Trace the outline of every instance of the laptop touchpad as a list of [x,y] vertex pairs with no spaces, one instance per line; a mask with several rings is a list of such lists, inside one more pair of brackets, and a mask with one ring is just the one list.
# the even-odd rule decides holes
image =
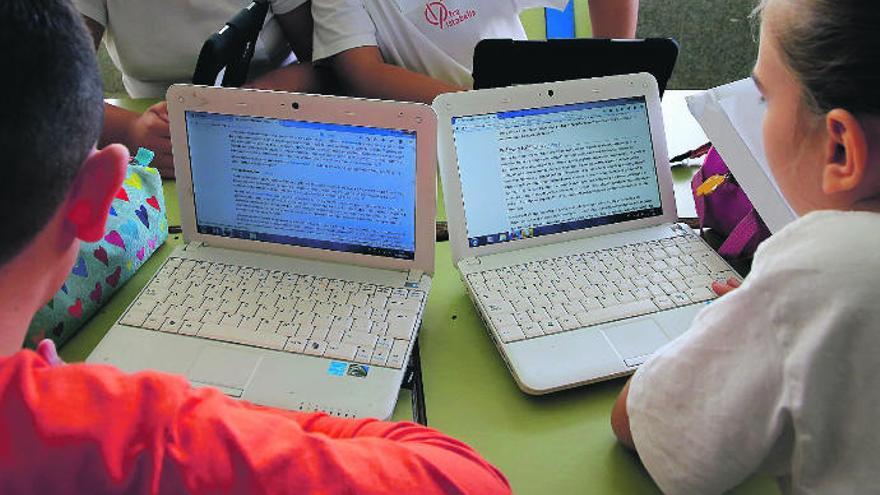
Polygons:
[[211,345],[207,345],[201,351],[187,374],[188,378],[198,382],[242,389],[253,373],[261,358],[260,354],[248,351]]
[[614,347],[624,360],[644,356],[651,353],[666,344],[669,340],[656,322],[651,318],[645,318],[634,322],[617,325],[602,330]]

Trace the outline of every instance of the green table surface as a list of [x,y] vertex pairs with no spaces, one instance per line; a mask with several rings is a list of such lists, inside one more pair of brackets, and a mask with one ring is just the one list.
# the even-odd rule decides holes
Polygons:
[[[610,429],[609,414],[613,403],[625,380],[615,380],[539,397],[528,396],[518,389],[467,295],[452,261],[448,241],[437,245],[434,281],[420,332],[421,358],[428,425],[469,443],[508,476],[517,494],[627,493],[660,493],[637,457],[617,444]],[[168,241],[60,353],[68,362],[84,359],[175,247],[183,242],[181,235],[171,235]],[[733,491],[737,494],[762,494],[779,493],[772,481],[766,478],[755,478]],[[164,181],[170,226],[180,224],[176,192],[173,181]],[[402,391],[394,417],[401,420],[413,418],[409,391]],[[679,169],[674,175],[677,188],[684,192],[694,169]],[[155,100],[122,100],[113,102],[140,112]],[[438,199],[438,213],[445,218],[442,201]]]

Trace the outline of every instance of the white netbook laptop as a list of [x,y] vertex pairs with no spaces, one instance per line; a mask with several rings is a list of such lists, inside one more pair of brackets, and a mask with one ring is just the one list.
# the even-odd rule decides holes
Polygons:
[[737,276],[734,271],[691,230],[678,222],[656,81],[648,73],[440,95],[433,104],[438,116],[439,158],[454,261],[492,337],[521,389],[530,394],[540,394],[632,373],[654,351],[687,329],[697,312],[713,297],[711,282]]
[[186,244],[177,248],[89,357],[89,362],[110,363],[128,371],[155,369],[185,375],[194,386],[214,386],[237,398],[293,410],[320,410],[340,416],[389,418],[393,411],[429,291],[434,260],[436,117],[427,105],[261,91],[176,85],[167,94],[182,225]]

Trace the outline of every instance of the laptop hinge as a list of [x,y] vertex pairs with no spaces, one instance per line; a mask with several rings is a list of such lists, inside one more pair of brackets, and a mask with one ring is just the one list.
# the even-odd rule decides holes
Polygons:
[[407,275],[406,283],[413,283],[417,284],[420,283],[422,278],[424,274],[424,270],[410,270]]

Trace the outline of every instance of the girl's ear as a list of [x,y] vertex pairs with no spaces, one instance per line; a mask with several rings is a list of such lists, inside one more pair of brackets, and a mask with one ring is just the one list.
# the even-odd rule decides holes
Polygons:
[[854,115],[844,109],[835,109],[826,114],[826,128],[828,136],[828,141],[822,174],[822,189],[825,194],[830,195],[845,193],[855,190],[864,180],[867,172],[868,158],[868,144],[863,127]]
[[116,144],[91,153],[81,168],[72,188],[67,201],[65,218],[72,227],[76,238],[86,242],[95,242],[103,237],[110,206],[124,179],[129,158],[128,150],[124,146]]

